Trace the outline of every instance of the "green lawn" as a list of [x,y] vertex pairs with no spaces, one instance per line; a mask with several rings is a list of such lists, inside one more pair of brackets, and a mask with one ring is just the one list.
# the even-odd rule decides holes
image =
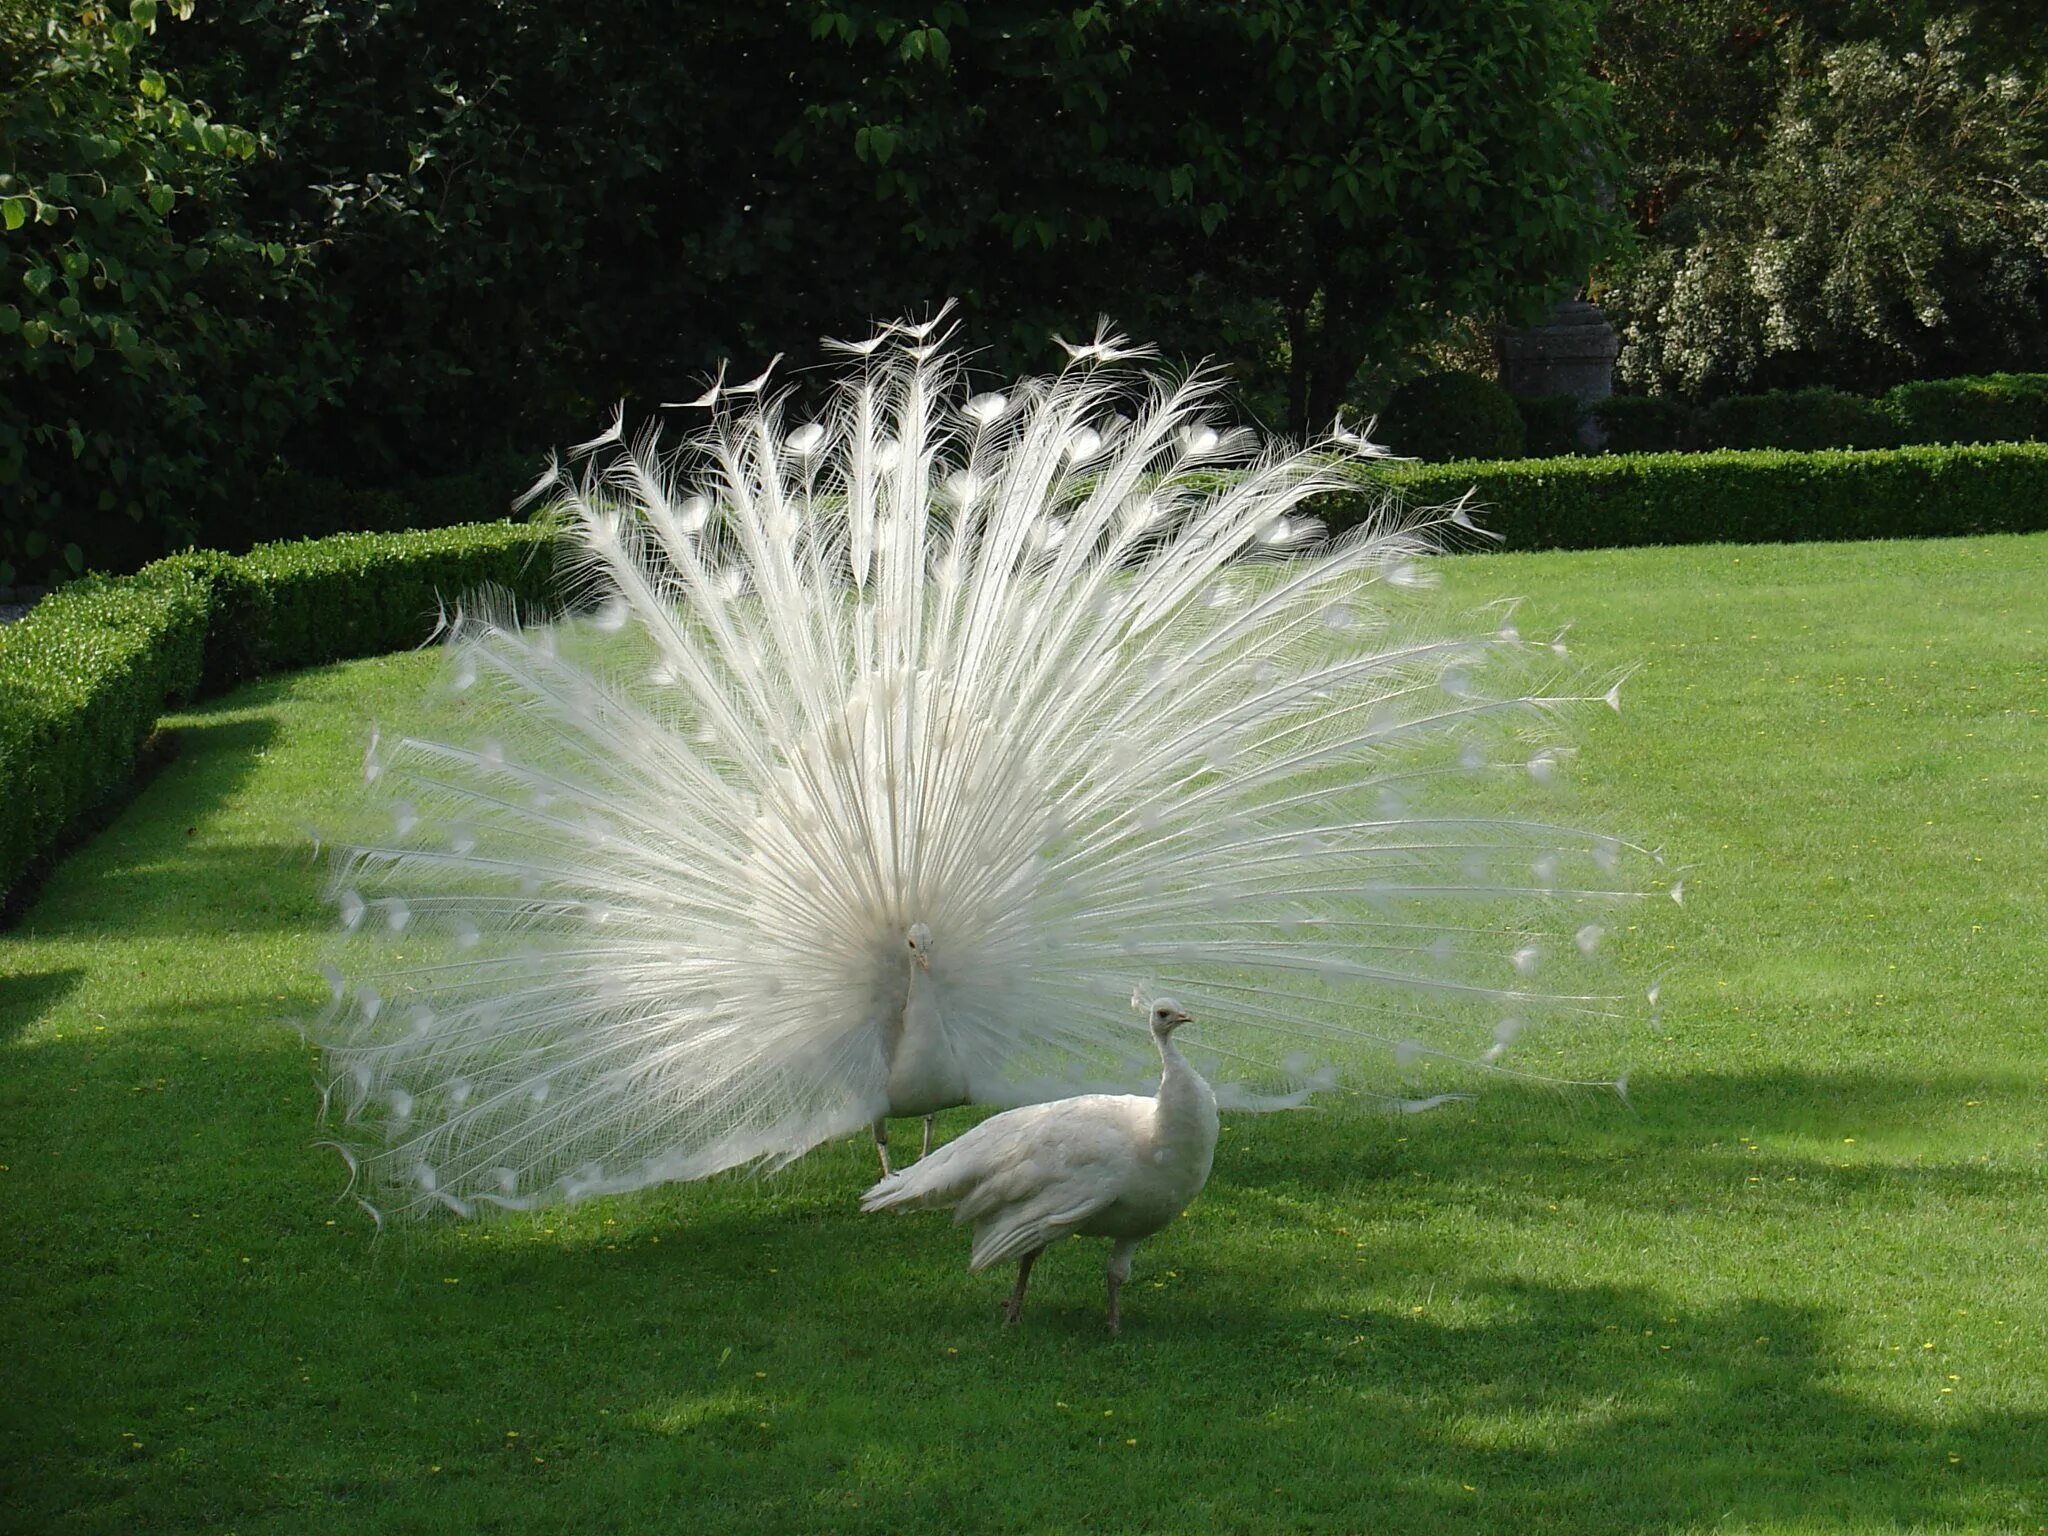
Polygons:
[[1211,1187],[1186,1219],[1142,1249],[1120,1340],[1101,1329],[1101,1244],[1068,1244],[1040,1265],[1023,1327],[997,1326],[1007,1275],[967,1276],[965,1239],[941,1217],[861,1218],[872,1154],[849,1141],[770,1181],[730,1180],[511,1221],[374,1237],[314,1138],[314,1061],[281,1019],[317,1006],[321,869],[302,837],[356,780],[363,722],[425,686],[434,658],[408,655],[272,680],[178,718],[182,752],[111,827],[62,865],[18,930],[0,936],[0,1527],[39,1532],[1262,1530],[2048,1530],[2048,536],[1938,542],[1469,558],[1449,564],[1459,594],[1527,593],[1524,628],[1571,618],[1582,659],[1644,663],[1624,717],[1589,720],[1588,789],[1692,867],[1661,1035],[1637,1053],[1632,1102],[1508,1093],[1399,1123],[1343,1110],[1228,1120]]

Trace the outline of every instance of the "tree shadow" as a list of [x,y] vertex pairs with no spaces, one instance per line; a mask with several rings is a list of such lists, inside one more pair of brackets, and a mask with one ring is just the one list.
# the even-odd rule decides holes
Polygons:
[[198,836],[210,813],[229,802],[278,733],[275,719],[249,711],[247,698],[237,694],[235,713],[169,727],[176,740],[176,756],[94,837],[65,856],[19,919],[20,928],[47,937],[173,936],[196,931],[251,931],[300,926],[318,891],[318,877],[310,840],[301,847],[265,840],[233,841]]
[[[478,1225],[426,1225],[375,1238],[318,1149],[303,1053],[287,1033],[215,1032],[201,1057],[171,1018],[154,1014],[38,1048],[16,1086],[15,1134],[53,1157],[4,1239],[9,1271],[49,1290],[21,1330],[27,1397],[15,1412],[68,1482],[30,1507],[140,1513],[165,1532],[310,1518],[322,1529],[468,1526],[463,1500],[487,1499],[507,1529],[573,1525],[598,1479],[619,1529],[713,1511],[731,1529],[896,1530],[966,1522],[946,1490],[974,1489],[999,1503],[1001,1529],[1489,1528],[1630,1534],[1720,1523],[1854,1529],[2019,1522],[2048,1481],[2048,1416],[2005,1400],[1935,1396],[1909,1412],[1868,1369],[1868,1323],[1839,1306],[1525,1274],[1499,1255],[1411,1217],[1405,1164],[1359,1169],[1308,1116],[1284,1122],[1316,1133],[1231,1144],[1197,1210],[1142,1251],[1121,1340],[1103,1335],[1100,1243],[1064,1245],[1041,1264],[1023,1326],[997,1323],[1006,1276],[965,1274],[965,1236],[940,1216],[865,1218],[856,1209],[873,1157],[857,1139],[826,1146],[782,1175],[731,1178]],[[1553,1160],[1545,1176],[1580,1200],[1604,1199],[1605,1168],[1554,1146],[1480,1142],[1451,1124],[1400,1149],[1456,1186],[1431,1199],[1484,1212],[1486,1173]],[[1686,1097],[1733,1113],[1789,1085],[1725,1074]],[[199,1445],[182,1460],[102,1456],[121,1430],[147,1444]],[[1335,1213],[1373,1235],[1358,1252],[1302,1234]],[[1861,1075],[1862,1108],[1910,1102],[1908,1083]],[[1994,1176],[1955,1191],[1994,1210],[2006,1189]],[[1441,1277],[1447,1300],[1419,1306],[1423,1274]],[[1927,1372],[1914,1343],[1897,1368]]]
[[46,971],[0,974],[0,1047],[13,1042],[67,997],[85,977],[84,969],[71,967]]
[[[2015,1070],[1940,1074],[1780,1067],[1758,1071],[1676,1074],[1636,1084],[1626,1106],[1610,1099],[1565,1103],[1545,1091],[1491,1090],[1476,1101],[1396,1123],[1336,1106],[1241,1120],[1232,1151],[1244,1179],[1266,1190],[1328,1195],[1334,1188],[1393,1177],[1420,1178],[1459,1189],[1461,1198],[1510,1201],[1570,1179],[1576,1197],[1615,1211],[1661,1214],[1698,1192],[1759,1183],[1780,1202],[1819,1204],[1847,1197],[1909,1200],[1930,1190],[1984,1197],[2031,1182],[2034,1175],[2011,1167],[1953,1161],[1904,1165],[1892,1158],[1860,1158],[1846,1149],[1927,1132],[1968,1102],[1996,1095],[2030,1096],[2039,1090]],[[1812,1151],[1786,1149],[1786,1140],[1811,1142]]]

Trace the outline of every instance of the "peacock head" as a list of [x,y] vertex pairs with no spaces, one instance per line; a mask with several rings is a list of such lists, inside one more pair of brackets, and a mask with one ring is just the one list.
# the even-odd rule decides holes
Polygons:
[[906,948],[913,964],[920,970],[929,970],[932,944],[932,936],[929,927],[921,922],[911,925],[906,934]]
[[1155,1036],[1165,1038],[1182,1025],[1191,1021],[1191,1016],[1172,1000],[1166,997],[1155,1000],[1150,1013],[1150,1028]]

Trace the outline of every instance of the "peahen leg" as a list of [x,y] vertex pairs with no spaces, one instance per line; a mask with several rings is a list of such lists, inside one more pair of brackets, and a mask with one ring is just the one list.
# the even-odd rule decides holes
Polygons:
[[1137,1245],[1137,1240],[1125,1240],[1115,1243],[1107,1272],[1108,1318],[1109,1331],[1114,1335],[1120,1333],[1120,1290],[1131,1274],[1132,1261]]
[[886,1118],[878,1118],[872,1122],[871,1130],[874,1146],[879,1158],[883,1177],[889,1177],[893,1172],[889,1156]]
[[923,1142],[920,1157],[925,1157],[930,1155],[934,1116],[928,1114],[923,1119]]
[[1043,1251],[1043,1248],[1026,1253],[1020,1260],[1016,1284],[1004,1307],[1006,1324],[1015,1324],[1020,1321],[1028,1279],[1035,1261]]

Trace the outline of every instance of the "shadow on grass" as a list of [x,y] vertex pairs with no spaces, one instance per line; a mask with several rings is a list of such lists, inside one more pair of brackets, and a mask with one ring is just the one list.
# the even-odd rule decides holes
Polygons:
[[86,975],[81,968],[63,968],[49,971],[0,975],[0,1047],[12,1042],[73,991]]
[[[1925,1413],[1870,1388],[1867,1333],[1829,1307],[1753,1297],[1707,1302],[1610,1278],[1532,1282],[1500,1248],[1408,1216],[1416,1167],[1429,1174],[1433,1206],[1477,1209],[1525,1173],[1565,1199],[1616,1202],[1610,1148],[1633,1140],[1681,1206],[1712,1203],[1727,1178],[1715,1155],[1674,1152],[1654,1112],[1590,1128],[1505,1106],[1523,1125],[1411,1120],[1397,1159],[1383,1122],[1359,1121],[1356,1158],[1324,1116],[1234,1122],[1215,1182],[1194,1215],[1143,1251],[1122,1340],[1102,1336],[1101,1244],[1067,1245],[1042,1264],[1023,1327],[996,1324],[1004,1276],[964,1274],[965,1237],[939,1217],[861,1218],[854,1209],[872,1157],[859,1143],[834,1143],[777,1178],[724,1180],[482,1226],[427,1226],[374,1242],[315,1140],[303,1050],[270,1023],[219,1030],[201,1057],[189,1031],[136,1009],[87,1042],[68,1037],[15,1057],[10,1138],[37,1149],[38,1169],[11,1173],[6,1269],[32,1298],[17,1333],[25,1392],[5,1415],[16,1464],[40,1466],[23,1517],[106,1529],[147,1513],[149,1529],[451,1529],[575,1527],[600,1506],[619,1530],[695,1514],[748,1530],[1376,1527],[1636,1532],[1721,1523],[1860,1528],[2011,1522],[2048,1480],[2048,1423],[2041,1414],[1929,1395]],[[1924,1081],[1859,1072],[1672,1082],[1690,1132],[1792,1093],[1822,1095],[1872,1123],[1919,1100]],[[2014,1175],[1969,1170],[1955,1220],[2003,1208]],[[1410,1283],[1428,1273],[1456,1292],[1456,1316],[1411,1307]],[[1831,1217],[1836,1194],[1805,1184],[1777,1196],[1793,1216]],[[1336,1218],[1374,1235],[1357,1255],[1309,1230]]]
[[[1892,1196],[1905,1203],[1929,1191],[1981,1197],[2033,1183],[2034,1175],[2007,1167],[1942,1159],[1925,1164],[1889,1156],[1863,1158],[1850,1150],[1932,1130],[1967,1105],[1999,1094],[2021,1102],[2039,1091],[2021,1072],[1897,1074],[1868,1070],[1775,1069],[1662,1077],[1636,1085],[1631,1107],[1600,1099],[1566,1102],[1544,1092],[1490,1091],[1476,1104],[1436,1112],[1455,1126],[1448,1134],[1419,1119],[1391,1128],[1364,1115],[1345,1121],[1343,1109],[1297,1111],[1278,1117],[1239,1120],[1242,1133],[1232,1150],[1242,1180],[1267,1190],[1322,1198],[1360,1180],[1424,1177],[1482,1205],[1518,1199],[1569,1179],[1576,1199],[1618,1211],[1663,1214],[1704,1191],[1757,1184],[1779,1205],[1853,1198],[1882,1209]],[[1786,1149],[1786,1139],[1810,1141],[1813,1151]]]
[[299,925],[316,897],[320,875],[310,838],[303,844],[199,838],[210,814],[230,800],[278,732],[275,720],[238,709],[232,716],[177,725],[177,755],[89,845],[76,851],[51,874],[37,902],[19,919],[23,931],[41,937],[121,938],[174,936],[200,931],[251,931]]

